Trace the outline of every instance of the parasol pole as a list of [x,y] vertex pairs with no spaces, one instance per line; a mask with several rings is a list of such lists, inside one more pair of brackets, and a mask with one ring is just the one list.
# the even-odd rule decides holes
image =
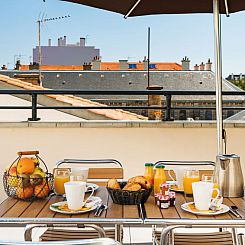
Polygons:
[[213,8],[214,28],[215,49],[215,71],[216,91],[216,112],[217,132],[217,155],[223,154],[223,139],[222,135],[223,131],[222,104],[222,74],[221,53],[221,40],[220,23],[219,2],[219,0],[213,0]]

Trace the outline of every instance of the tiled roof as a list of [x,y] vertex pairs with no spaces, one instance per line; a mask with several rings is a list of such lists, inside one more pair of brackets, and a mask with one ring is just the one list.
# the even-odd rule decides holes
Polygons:
[[[87,110],[99,116],[107,117],[106,118],[114,120],[147,120],[147,118],[137,114],[122,110],[116,109],[102,109],[104,110],[96,109],[89,109]],[[52,98],[56,101],[58,102],[65,103],[69,105],[78,106],[107,106],[96,102],[71,95],[46,95],[47,97]],[[3,75],[0,75],[0,81],[4,82],[10,85],[13,85],[20,88],[20,89],[31,90],[47,90],[49,89],[43,87],[26,82]]]
[[[157,67],[150,70],[157,70],[174,71],[176,70],[177,71],[182,69],[182,66],[180,64],[172,62],[152,62],[149,64],[155,64],[156,66]],[[42,65],[41,68],[41,70],[65,70],[63,71],[70,70],[82,70],[84,69],[82,65],[81,66],[73,65],[67,66],[69,65]],[[120,70],[120,66],[119,62],[101,62],[100,66],[102,71],[104,70],[108,70],[115,71]],[[128,70],[145,70],[144,67],[144,63],[142,62],[128,62],[128,64],[134,64],[137,66],[134,69],[128,68]],[[21,65],[20,68],[20,70],[29,70],[29,66],[27,65]]]

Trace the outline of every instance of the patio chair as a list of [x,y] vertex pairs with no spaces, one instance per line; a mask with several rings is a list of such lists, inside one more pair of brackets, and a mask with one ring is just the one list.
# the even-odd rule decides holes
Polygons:
[[[200,233],[173,233],[172,238],[171,244],[176,245],[210,245],[208,244],[217,245],[232,245],[236,244],[232,241],[234,240],[232,233],[228,231],[224,231],[225,232]],[[155,231],[154,234],[154,242],[158,245],[162,244],[161,243],[161,231]],[[168,244],[167,240],[166,243],[163,244]]]
[[52,242],[27,242],[9,241],[0,241],[0,244],[3,245],[120,245],[121,243],[115,241],[115,240],[108,238],[101,238],[97,239],[81,240],[58,241]]
[[[88,182],[92,182],[102,186],[106,184],[108,179],[112,178],[123,179],[123,170],[122,165],[119,161],[112,159],[105,159],[89,160],[69,159],[65,159],[58,162],[55,166],[60,167],[64,164],[69,165],[80,164],[93,166],[89,169],[88,178]],[[66,229],[48,228],[40,237],[40,241],[51,241],[70,240],[83,239],[98,238],[98,232],[94,230],[70,230]],[[105,228],[105,236],[112,239],[121,240],[122,238],[122,230],[118,233],[114,227],[112,228]],[[108,168],[98,167],[103,164],[112,164],[115,166]]]

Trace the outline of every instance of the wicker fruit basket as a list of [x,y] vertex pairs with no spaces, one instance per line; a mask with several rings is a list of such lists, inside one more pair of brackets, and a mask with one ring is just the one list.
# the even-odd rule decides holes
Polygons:
[[[143,203],[145,203],[149,197],[152,191],[152,187],[148,189],[143,189],[136,191],[130,191],[115,189],[114,189],[107,187],[108,192],[114,203],[124,205],[137,205]],[[123,189],[127,182],[121,182],[119,184],[121,188],[122,189]]]
[[[24,152],[18,152],[18,158],[8,167],[6,169],[3,176],[3,183],[6,194],[10,197],[23,200],[31,201],[35,199],[42,199],[48,197],[53,189],[53,183],[54,181],[53,174],[49,173],[47,167],[45,163],[39,156],[39,151],[26,151]],[[44,165],[44,171],[42,168]]]

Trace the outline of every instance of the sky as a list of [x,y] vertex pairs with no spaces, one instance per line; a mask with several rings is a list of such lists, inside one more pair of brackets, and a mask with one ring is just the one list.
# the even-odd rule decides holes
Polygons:
[[[137,17],[128,18],[126,21],[122,15],[106,11],[58,0],[19,0],[0,0],[0,8],[1,12],[0,17],[1,28],[0,49],[0,66],[5,64],[12,69],[15,60],[20,57],[22,64],[29,64],[32,59],[32,49],[38,44],[38,28],[37,21],[39,17],[49,18],[70,15],[70,18],[47,22],[41,27],[41,44],[46,46],[50,37],[53,45],[57,45],[57,39],[62,36],[67,36],[67,43],[76,43],[80,37],[86,37],[87,45],[99,48],[101,52],[102,61],[117,61],[120,59],[127,59],[130,61],[137,61],[142,60],[147,54],[147,28],[151,28],[151,61],[174,62],[181,63],[182,58],[186,56],[191,60],[191,67],[202,62],[206,63],[209,57],[214,63],[213,14],[171,15],[161,15]],[[222,15],[222,49],[223,77],[233,73],[237,74],[244,73],[245,53],[245,34],[244,30],[245,18],[245,11],[233,14],[228,18]]]

